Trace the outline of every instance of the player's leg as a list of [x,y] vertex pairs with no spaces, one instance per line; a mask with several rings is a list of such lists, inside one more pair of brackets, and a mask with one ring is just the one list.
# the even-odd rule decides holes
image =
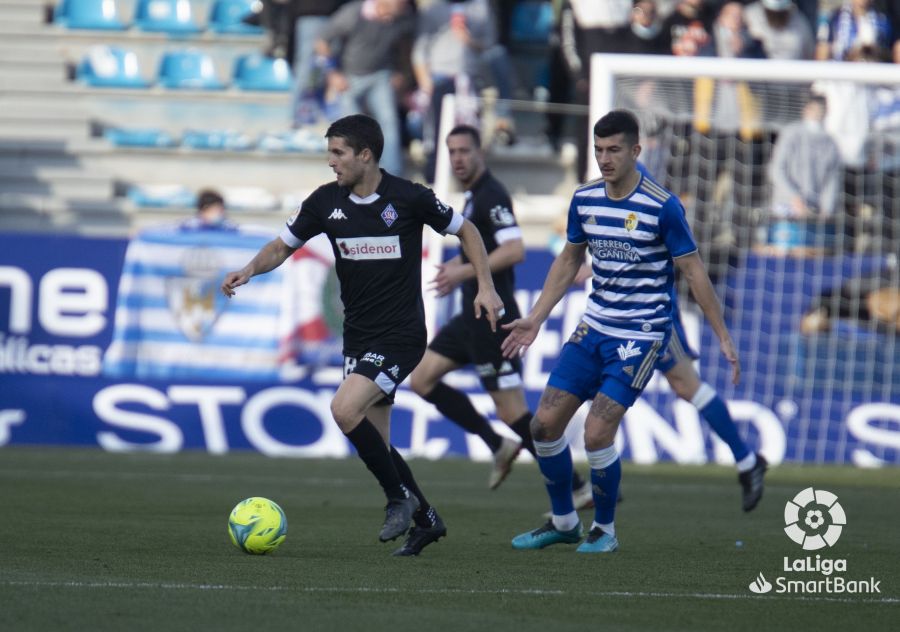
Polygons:
[[767,466],[765,459],[751,451],[741,437],[724,401],[710,384],[702,382],[692,363],[692,353],[678,353],[678,347],[683,347],[683,342],[673,335],[668,354],[672,355],[678,360],[664,374],[676,395],[694,405],[713,431],[726,443],[732,452],[738,472],[738,478],[743,490],[742,503],[744,511],[752,511],[761,499],[764,489],[764,476]]
[[[412,515],[414,524],[404,545],[392,553],[397,556],[411,556],[418,555],[424,547],[436,541],[446,535],[446,527],[434,507],[429,503],[417,482],[409,466],[394,446],[389,444],[388,446],[392,460],[403,484],[415,498],[418,502],[418,507]],[[382,399],[368,409],[367,416],[377,428],[389,429],[390,423],[391,406]],[[408,517],[405,524],[409,524]]]
[[351,373],[346,378],[337,391],[331,405],[331,412],[342,431],[355,447],[359,456],[381,485],[387,499],[386,519],[379,537],[382,541],[393,539],[405,532],[419,501],[409,493],[397,470],[389,448],[389,423],[382,418],[370,420],[366,415],[373,405],[384,397],[384,391],[370,379],[362,375]]
[[[594,333],[597,339],[595,356],[602,366],[602,382],[597,391],[585,421],[585,447],[591,470],[591,478],[595,507],[594,521],[585,540],[578,548],[578,552],[593,553],[613,552],[618,548],[614,520],[621,475],[621,462],[614,443],[619,424],[625,412],[643,391],[653,372],[666,341],[626,340]],[[622,352],[627,348],[632,352],[627,354]]]
[[503,437],[494,431],[488,420],[477,411],[466,394],[445,384],[441,379],[444,375],[462,366],[462,364],[429,348],[422,360],[411,375],[410,385],[415,392],[428,402],[432,403],[443,416],[452,421],[468,432],[479,436],[493,453],[497,452],[502,444]]

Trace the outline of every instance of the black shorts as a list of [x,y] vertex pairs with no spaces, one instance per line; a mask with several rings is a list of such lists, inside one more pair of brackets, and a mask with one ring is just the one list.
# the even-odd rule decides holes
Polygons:
[[418,364],[424,354],[424,350],[419,348],[384,346],[374,346],[356,356],[344,356],[344,380],[352,373],[359,374],[370,379],[384,392],[385,397],[375,405],[389,405],[393,404],[396,389]]
[[[485,390],[490,392],[522,387],[522,362],[519,356],[512,359],[504,358],[501,351],[501,344],[509,332],[500,328],[499,322],[496,333],[491,331],[490,324],[486,318],[475,319],[457,315],[441,328],[430,344],[428,348],[460,365],[473,365]],[[511,322],[511,317],[500,322]]]

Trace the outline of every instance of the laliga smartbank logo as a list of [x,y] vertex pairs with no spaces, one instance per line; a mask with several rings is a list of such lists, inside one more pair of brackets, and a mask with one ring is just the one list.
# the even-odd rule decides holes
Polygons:
[[[843,594],[880,593],[880,581],[872,577],[864,579],[849,579],[840,574],[848,571],[847,559],[833,558],[817,555],[794,559],[784,556],[781,571],[792,575],[774,577],[774,584],[767,579],[761,571],[749,585],[751,592],[758,594],[773,592],[780,594]],[[847,517],[836,495],[828,491],[810,487],[803,490],[786,503],[784,512],[785,534],[807,552],[835,546],[847,521]]]

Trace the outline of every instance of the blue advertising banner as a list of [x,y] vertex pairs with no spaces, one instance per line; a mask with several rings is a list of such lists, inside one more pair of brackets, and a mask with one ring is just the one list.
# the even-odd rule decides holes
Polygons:
[[[280,280],[278,352],[269,358],[271,372],[260,380],[257,364],[252,375],[223,378],[202,373],[193,378],[161,374],[117,374],[109,370],[110,350],[117,338],[124,295],[134,296],[134,286],[119,290],[128,269],[126,240],[0,234],[0,445],[93,445],[109,451],[157,451],[203,450],[218,454],[248,449],[275,456],[347,456],[351,448],[330,417],[329,403],[341,378],[335,351],[334,288],[327,251],[296,258],[302,272],[287,267]],[[864,467],[900,464],[900,395],[895,334],[844,318],[817,334],[801,333],[800,322],[823,295],[882,270],[883,260],[850,257],[838,261],[786,260],[747,255],[724,281],[722,299],[745,368],[741,385],[734,387],[714,335],[687,300],[682,300],[684,322],[692,345],[698,348],[700,374],[722,394],[743,434],[773,462],[849,463]],[[665,380],[656,374],[641,399],[628,412],[616,442],[624,457],[640,464],[669,460],[685,463],[731,462],[727,446],[713,437],[693,406],[674,397]],[[157,328],[152,338],[199,345],[192,353],[203,355],[222,333],[216,329],[230,318],[229,332],[253,327],[271,314],[275,301],[260,301],[260,314],[248,305],[226,302],[211,319],[202,293],[192,316],[184,312],[192,300],[186,273],[169,251],[155,286],[146,286]],[[491,455],[479,438],[467,435],[404,386],[397,394],[392,439],[399,449],[416,457],[437,458],[452,455],[486,461]],[[535,407],[561,347],[579,321],[585,305],[584,291],[574,287],[558,306],[524,359],[524,382],[530,404]],[[552,256],[534,248],[517,270],[519,305],[526,310],[537,298]],[[454,372],[447,381],[471,394],[476,407],[494,420],[492,403],[471,371]],[[583,407],[568,431],[576,456],[581,456]],[[213,275],[201,263],[215,258],[186,256],[186,269]],[[206,242],[187,246],[187,253],[223,247]],[[179,298],[167,300],[165,287],[176,288]],[[438,305],[445,316],[451,302]]]

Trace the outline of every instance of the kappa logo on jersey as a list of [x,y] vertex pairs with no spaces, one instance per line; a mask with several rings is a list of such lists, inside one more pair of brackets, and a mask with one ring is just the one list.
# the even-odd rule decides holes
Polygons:
[[618,346],[617,351],[619,356],[622,361],[626,361],[630,358],[638,356],[642,354],[641,348],[635,346],[636,344],[635,340],[629,340],[626,346],[620,345]]
[[443,214],[447,214],[451,212],[451,207],[446,204],[439,199],[435,198],[437,209],[439,213]]
[[340,208],[335,208],[332,213],[328,217],[328,219],[333,220],[347,220],[348,218]]
[[631,231],[638,227],[638,219],[636,213],[632,212],[626,217],[624,224],[626,230]]
[[342,259],[359,260],[400,259],[402,254],[398,235],[383,237],[366,237],[342,239],[336,242]]
[[389,227],[395,222],[398,217],[398,213],[390,203],[385,207],[385,208],[381,214],[381,217],[387,226]]
[[504,206],[498,205],[490,209],[490,216],[493,224],[499,226],[511,226],[515,224],[515,219],[513,214],[510,209]]

